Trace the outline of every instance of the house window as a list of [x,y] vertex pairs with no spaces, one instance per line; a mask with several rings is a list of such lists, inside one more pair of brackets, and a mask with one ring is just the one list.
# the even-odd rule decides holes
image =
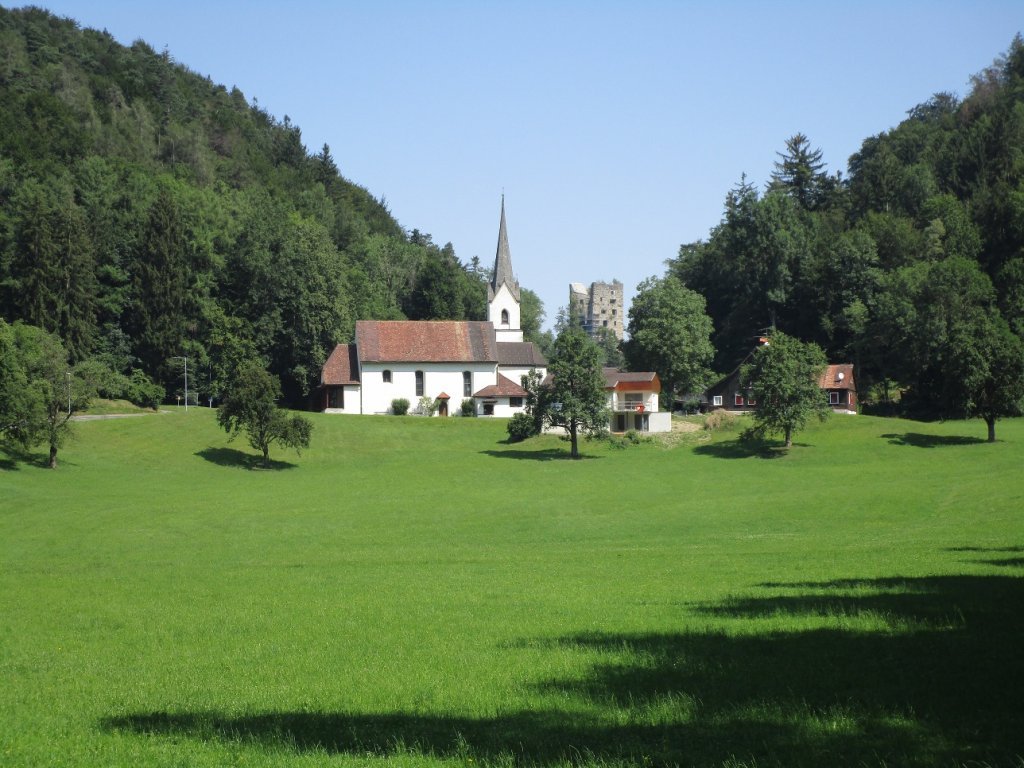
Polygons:
[[383,383],[388,383],[388,384],[392,383],[392,374],[391,370],[385,369],[382,373]]
[[747,392],[747,405],[750,406],[754,406],[756,405],[756,401],[753,396],[751,392]]
[[494,416],[494,402],[484,402],[483,407],[483,416]]
[[509,406],[512,408],[519,408],[523,407],[523,397],[509,397]]
[[829,403],[832,405],[836,405],[840,403],[839,396],[839,392],[835,391],[829,391]]
[[418,369],[415,373],[415,393],[417,397],[422,397],[424,394],[424,372]]
[[635,410],[643,404],[643,395],[640,393],[625,393],[625,405],[624,403],[625,410]]
[[712,402],[713,406],[723,406],[723,397],[719,395],[714,395]]
[[741,408],[744,404],[744,400],[743,395],[739,393],[735,393],[734,398],[734,405]]
[[509,314],[508,310],[504,309],[501,312],[501,324],[506,326],[510,324]]
[[463,383],[464,397],[470,397],[472,394],[472,375],[470,371],[463,371]]

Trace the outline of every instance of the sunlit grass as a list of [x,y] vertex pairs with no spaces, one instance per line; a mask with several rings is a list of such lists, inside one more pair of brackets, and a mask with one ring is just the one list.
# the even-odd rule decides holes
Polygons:
[[1024,421],[999,424],[1000,443],[987,445],[981,423],[924,424],[859,417],[837,418],[798,435],[795,450],[771,459],[742,447],[731,431],[674,446],[583,444],[584,461],[568,462],[566,445],[553,436],[506,446],[501,420],[314,416],[313,446],[301,455],[272,450],[272,469],[257,468],[244,441],[227,442],[208,408],[81,423],[56,472],[0,452],[0,762],[4,765],[883,765],[1015,764],[1024,748],[1021,653],[1024,558]]

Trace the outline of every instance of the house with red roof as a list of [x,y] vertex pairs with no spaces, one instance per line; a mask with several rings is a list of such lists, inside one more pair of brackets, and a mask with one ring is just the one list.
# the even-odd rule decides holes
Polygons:
[[414,409],[424,396],[435,402],[437,415],[449,415],[449,402],[471,399],[477,416],[510,416],[523,410],[527,393],[520,385],[521,377],[534,368],[544,376],[548,363],[533,343],[522,341],[519,284],[512,273],[503,199],[493,280],[488,285],[488,321],[392,321],[362,320],[356,322],[354,342],[336,346],[321,371],[320,408],[329,413],[368,414],[390,414],[394,399],[407,399]]
[[[722,409],[733,412],[747,412],[755,410],[757,404],[752,398],[752,393],[740,377],[742,366],[749,361],[753,351],[732,372],[707,389],[702,396],[701,408],[705,411]],[[854,376],[854,366],[848,362],[841,364],[829,364],[819,378],[819,387],[827,394],[829,405],[835,413],[857,414],[857,397]],[[767,339],[762,339],[761,344],[767,343]]]
[[610,412],[610,431],[619,433],[633,430],[641,432],[671,432],[671,412],[659,411],[659,397],[661,390],[661,383],[658,374],[654,372],[625,372],[615,368],[604,368],[605,390],[608,396],[608,408]]

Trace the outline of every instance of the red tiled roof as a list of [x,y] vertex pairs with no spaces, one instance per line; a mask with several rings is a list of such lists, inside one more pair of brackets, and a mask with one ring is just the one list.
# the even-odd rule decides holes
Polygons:
[[338,344],[334,349],[322,369],[321,384],[336,386],[359,383],[359,368],[356,353],[356,346],[352,344]]
[[498,374],[497,383],[483,388],[474,394],[473,397],[524,397],[529,394],[522,387],[501,374]]
[[661,388],[659,376],[654,372],[625,372],[615,368],[603,368],[602,372],[605,378],[605,389],[640,391],[655,391],[660,392]]
[[546,367],[547,361],[533,342],[497,342],[498,356],[499,365],[534,367]]
[[819,386],[821,389],[844,390],[855,390],[853,371],[854,366],[851,364],[833,364],[828,366],[826,370],[819,379]]
[[356,341],[361,362],[498,362],[494,325],[485,321],[356,321]]

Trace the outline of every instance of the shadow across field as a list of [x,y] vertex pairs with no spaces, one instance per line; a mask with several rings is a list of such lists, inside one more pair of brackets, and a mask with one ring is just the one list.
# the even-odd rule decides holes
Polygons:
[[[736,439],[708,443],[697,446],[693,449],[695,454],[724,459],[746,459],[751,458],[772,459],[785,457],[789,451],[782,444],[758,440]],[[808,447],[804,443],[794,443],[794,447]]]
[[592,663],[585,676],[536,682],[537,694],[556,705],[481,717],[398,711],[385,713],[280,711],[234,714],[206,711],[147,711],[103,719],[101,726],[109,730],[210,740],[247,741],[276,749],[341,753],[351,756],[413,754],[508,764],[547,766],[622,761],[639,765],[718,765],[731,761],[767,766],[874,765],[928,766],[961,764],[1019,765],[1024,755],[1024,702],[1018,694],[1024,685],[1024,658],[1018,644],[1024,630],[1024,579],[998,575],[863,579],[757,585],[752,595],[694,607],[724,629],[668,633],[581,633],[553,639],[522,639],[508,651],[583,653]]
[[[13,443],[0,441],[0,471],[18,471],[24,466],[47,469],[49,468],[49,459],[48,452],[33,452]],[[75,466],[75,462],[66,460],[64,453],[58,453],[58,467],[63,465]]]
[[[481,451],[482,454],[496,458],[522,460],[542,461],[561,460],[573,461],[568,448],[550,448],[541,450],[505,449],[492,449]],[[581,454],[578,460],[587,460],[603,458],[596,456]]]
[[890,444],[927,448],[932,448],[981,444],[988,442],[981,438],[966,436],[934,435],[909,432],[905,433],[889,433],[879,436],[888,440]]
[[241,468],[249,470],[283,470],[295,468],[297,465],[286,461],[274,460],[265,463],[261,456],[244,452],[233,448],[211,448],[198,451],[194,454],[218,466]]

